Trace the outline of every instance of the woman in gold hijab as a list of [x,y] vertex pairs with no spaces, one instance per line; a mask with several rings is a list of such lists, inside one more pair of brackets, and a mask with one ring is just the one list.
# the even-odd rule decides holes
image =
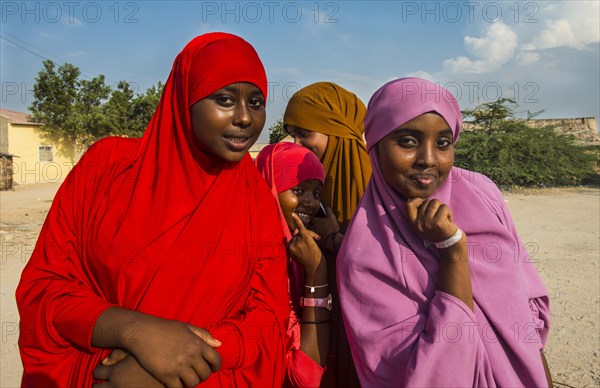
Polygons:
[[[284,126],[295,142],[309,149],[317,155],[323,164],[326,173],[324,191],[321,196],[321,200],[328,208],[329,213],[324,219],[314,218],[310,227],[321,236],[322,247],[331,254],[327,255],[328,273],[335,274],[335,257],[343,239],[343,235],[368,184],[371,174],[371,166],[363,137],[364,129],[363,123],[366,112],[366,106],[356,95],[333,83],[327,82],[319,82],[305,87],[294,94],[288,103],[284,116]],[[340,386],[349,387],[360,386],[352,361],[340,312],[335,279],[331,278],[327,281],[334,298],[330,336],[331,341],[326,373],[322,381],[322,386]]]
[[[295,142],[303,145],[315,152],[324,166],[326,173],[325,191],[322,197],[324,204],[332,208],[343,230],[345,230],[368,183],[371,173],[371,166],[363,137],[364,129],[363,123],[366,111],[364,103],[354,94],[336,84],[328,82],[317,82],[300,90],[293,95],[288,104],[284,116],[284,124],[289,133],[295,138]],[[327,135],[325,147],[319,148],[325,152],[319,156],[317,147],[304,144],[304,135]],[[325,136],[320,136],[322,143]]]

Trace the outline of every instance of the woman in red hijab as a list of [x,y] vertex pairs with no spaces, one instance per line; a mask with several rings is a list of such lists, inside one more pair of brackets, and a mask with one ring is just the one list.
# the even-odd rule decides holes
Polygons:
[[292,143],[282,142],[268,145],[260,152],[256,159],[257,167],[271,189],[273,195],[279,205],[279,214],[289,256],[288,265],[289,281],[292,309],[288,329],[288,341],[286,358],[287,376],[286,384],[295,387],[320,387],[329,346],[329,313],[332,304],[328,286],[327,263],[315,240],[319,235],[306,229],[320,208],[320,198],[324,183],[325,171],[316,155],[306,148]]
[[[143,385],[194,386],[203,380],[206,386],[280,386],[284,377],[285,336],[289,312],[285,249],[276,203],[247,152],[264,127],[267,84],[264,68],[254,49],[239,37],[223,33],[211,33],[194,38],[176,58],[158,108],[141,139],[107,138],[92,146],[67,178],[57,194],[16,293],[21,319],[19,344],[24,367],[22,386],[75,387],[91,386],[94,378],[108,381],[111,386],[132,384]],[[114,366],[96,366],[116,347],[131,355]]]

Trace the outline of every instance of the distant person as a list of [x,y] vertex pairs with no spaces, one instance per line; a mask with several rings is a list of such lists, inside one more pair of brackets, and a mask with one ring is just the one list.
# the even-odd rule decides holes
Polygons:
[[[363,123],[366,111],[365,105],[356,95],[334,83],[326,82],[318,82],[303,88],[294,94],[288,103],[284,116],[284,126],[295,142],[309,149],[321,160],[326,172],[325,184],[322,201],[328,209],[327,217],[314,219],[311,228],[321,236],[319,244],[326,251],[330,275],[330,279],[335,280],[335,258],[344,238],[344,233],[366,188],[371,175],[371,167],[363,138],[364,128]],[[323,381],[323,386],[334,386],[353,387],[358,386],[358,379],[352,363],[340,313],[335,282],[331,281],[330,286],[334,300],[334,308],[332,314],[330,358]]]
[[308,149],[292,143],[283,142],[266,146],[256,157],[257,167],[271,188],[272,193],[279,205],[281,223],[289,254],[288,268],[292,310],[288,327],[288,352],[286,356],[288,376],[287,385],[294,387],[320,387],[329,345],[329,329],[331,302],[328,285],[327,263],[315,240],[320,236],[306,229],[320,209],[320,200],[325,174],[318,158]]
[[548,295],[519,238],[501,193],[490,179],[480,174],[454,167],[454,146],[460,134],[462,122],[459,106],[450,92],[436,84],[419,78],[403,78],[386,83],[371,97],[365,121],[366,139],[373,170],[373,176],[346,234],[338,259],[338,284],[347,332],[361,384],[366,387],[540,387],[552,385],[542,350],[548,337],[550,316]]
[[[105,386],[197,386],[230,386],[272,387],[281,385],[285,376],[284,361],[289,302],[285,247],[276,203],[247,152],[264,128],[267,81],[263,65],[251,45],[236,35],[209,32],[190,41],[175,60],[159,105],[141,139],[107,138],[95,143],[71,172],[55,197],[31,258],[23,272],[16,296],[21,319],[19,345],[24,368],[23,387],[90,387],[94,380]],[[111,366],[99,364],[115,349],[130,356]]]

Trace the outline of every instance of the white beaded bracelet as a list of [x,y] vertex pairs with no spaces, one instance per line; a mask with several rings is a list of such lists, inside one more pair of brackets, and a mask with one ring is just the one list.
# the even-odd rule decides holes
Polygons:
[[462,229],[458,228],[454,235],[445,240],[435,243],[434,244],[437,248],[442,249],[447,248],[455,244],[460,241],[463,235]]

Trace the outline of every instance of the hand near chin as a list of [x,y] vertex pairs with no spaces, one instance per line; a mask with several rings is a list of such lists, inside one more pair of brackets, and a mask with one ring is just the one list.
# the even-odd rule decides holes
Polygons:
[[406,203],[406,210],[408,219],[411,226],[422,239],[436,243],[447,239],[455,234],[458,229],[457,225],[454,223],[452,213],[449,207],[436,199],[411,198]]
[[326,210],[326,217],[313,217],[310,223],[309,228],[316,233],[321,237],[319,244],[324,243],[325,239],[332,234],[340,231],[340,227],[335,214],[329,206]]
[[296,228],[292,237],[287,246],[287,250],[289,255],[304,268],[306,272],[314,272],[321,262],[323,255],[316,241],[321,238],[316,233],[305,228],[305,226],[295,213],[291,215]]

